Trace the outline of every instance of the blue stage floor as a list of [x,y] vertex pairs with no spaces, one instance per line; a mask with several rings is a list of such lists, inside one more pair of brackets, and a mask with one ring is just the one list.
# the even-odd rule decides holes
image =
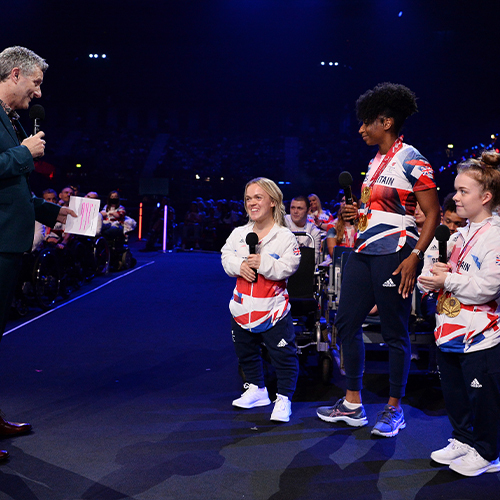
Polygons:
[[[1,379],[0,406],[10,420],[31,422],[35,430],[29,435],[3,441],[0,445],[11,453],[10,461],[0,467],[0,500],[49,500],[278,499],[410,500],[500,498],[500,474],[486,474],[477,478],[466,478],[430,462],[430,452],[446,444],[451,430],[443,408],[438,381],[419,370],[413,368],[404,404],[407,426],[395,439],[371,438],[369,426],[359,429],[324,423],[315,416],[316,407],[341,396],[343,382],[337,372],[333,384],[325,386],[314,377],[314,369],[302,371],[294,401],[291,423],[279,425],[269,422],[271,407],[238,411],[230,403],[243,391],[231,340],[228,304],[234,283],[222,270],[220,255],[205,253],[139,253],[133,250],[138,262],[134,270],[96,279],[59,308],[20,327],[21,321],[11,321],[0,348]],[[387,399],[388,384],[382,349],[367,355],[364,398],[371,425]]]

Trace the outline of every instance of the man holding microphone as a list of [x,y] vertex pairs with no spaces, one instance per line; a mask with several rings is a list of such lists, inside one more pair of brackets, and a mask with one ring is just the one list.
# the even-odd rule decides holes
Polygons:
[[[58,206],[33,196],[29,184],[29,175],[34,169],[34,159],[44,156],[45,144],[44,135],[42,131],[28,137],[19,122],[19,116],[15,110],[28,109],[32,98],[41,98],[41,85],[48,65],[40,56],[25,48],[17,46],[7,48],[0,53],[0,289],[0,338],[4,331],[9,313],[23,253],[30,250],[33,240],[35,220],[52,228],[57,221],[65,222],[68,214],[76,217],[75,213],[68,208]],[[11,423],[0,417],[0,438],[13,436],[30,432],[32,426],[27,423]],[[0,461],[8,458],[8,452],[0,450]]]

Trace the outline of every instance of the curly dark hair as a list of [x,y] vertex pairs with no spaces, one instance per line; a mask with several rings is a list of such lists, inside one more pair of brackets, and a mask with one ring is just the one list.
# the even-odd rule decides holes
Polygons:
[[394,119],[394,125],[396,133],[398,134],[407,118],[418,111],[415,94],[410,89],[403,85],[384,82],[369,90],[360,96],[356,102],[356,113],[358,120],[368,124],[372,123],[380,116]]

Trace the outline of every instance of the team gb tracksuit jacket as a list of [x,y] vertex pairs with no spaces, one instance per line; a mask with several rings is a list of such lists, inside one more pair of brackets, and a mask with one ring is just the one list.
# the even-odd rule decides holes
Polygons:
[[[472,352],[490,348],[500,343],[500,217],[494,216],[481,222],[460,228],[452,237],[456,242],[450,254],[450,249],[448,245],[449,262],[459,263],[459,268],[447,275],[444,286],[444,291],[449,292],[462,303],[459,314],[452,319],[444,313],[436,314],[436,328],[435,333],[436,343],[442,351],[453,352]],[[425,262],[422,274],[430,274],[431,263]],[[477,231],[477,238],[473,238]]]
[[248,233],[253,232],[253,222],[244,226],[234,229],[222,249],[222,264],[225,271],[229,276],[238,278],[229,307],[231,313],[234,319],[242,328],[255,332],[263,332],[272,327],[289,312],[290,308],[288,294],[286,288],[286,281],[298,268],[300,261],[300,250],[295,237],[289,229],[275,224],[269,233],[257,244],[256,253],[261,254],[261,264],[258,270],[258,280],[254,283],[250,283],[239,276],[241,264],[249,255],[249,248],[245,241]]

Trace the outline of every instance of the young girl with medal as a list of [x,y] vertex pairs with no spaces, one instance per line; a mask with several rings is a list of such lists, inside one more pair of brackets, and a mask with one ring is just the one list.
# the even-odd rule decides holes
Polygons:
[[233,230],[222,250],[222,265],[227,275],[238,278],[230,304],[233,344],[246,380],[246,391],[231,404],[236,407],[247,409],[271,404],[264,381],[261,353],[261,343],[265,344],[276,372],[278,392],[271,417],[273,421],[288,422],[291,412],[291,399],[295,390],[298,374],[298,359],[296,351],[295,336],[286,286],[288,277],[295,273],[300,263],[300,250],[295,236],[286,226],[282,192],[274,182],[265,178],[257,178],[250,181],[245,188],[244,202],[249,221],[246,225]]
[[[401,401],[404,395],[410,364],[410,343],[408,327],[412,296],[418,267],[439,223],[440,209],[431,166],[415,148],[403,142],[400,131],[407,117],[417,112],[416,97],[406,86],[384,83],[361,95],[356,104],[358,118],[362,122],[359,132],[367,145],[379,147],[377,154],[371,162],[362,187],[360,208],[357,204],[343,206],[342,213],[345,219],[358,218],[358,232],[354,252],[350,255],[344,271],[339,306],[335,322],[342,345],[346,378],[346,396],[333,405],[319,408],[316,414],[323,420],[330,422],[344,422],[352,426],[362,426],[368,423],[361,397],[362,381],[364,366],[364,349],[362,325],[368,313],[377,305],[383,338],[389,349],[389,400],[377,417],[372,434],[391,438],[406,426]],[[417,229],[414,214],[417,201],[427,217],[419,236]]]
[[468,219],[468,224],[452,236],[456,241],[447,264],[439,263],[424,266],[423,273],[418,279],[420,287],[430,291],[440,291],[437,306],[435,336],[438,349],[438,363],[443,394],[448,415],[452,428],[452,436],[447,446],[431,453],[432,459],[465,476],[476,476],[486,472],[500,472],[499,454],[500,406],[500,218],[492,213],[500,204],[500,172],[496,169],[500,164],[500,154],[489,150],[483,153],[479,159],[471,159],[459,165],[455,185],[456,193],[454,197],[457,215]]

